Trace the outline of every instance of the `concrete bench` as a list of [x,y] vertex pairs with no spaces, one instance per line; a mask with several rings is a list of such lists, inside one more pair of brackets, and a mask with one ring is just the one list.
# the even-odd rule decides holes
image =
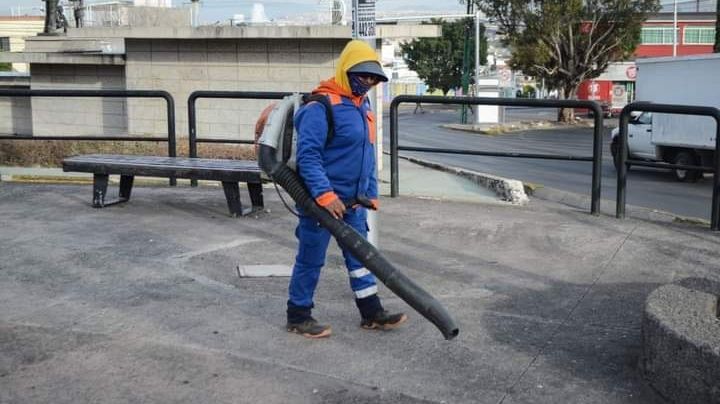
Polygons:
[[[96,154],[70,157],[63,160],[63,172],[82,172],[93,173],[93,207],[99,208],[125,202],[130,199],[134,176],[178,178],[218,181],[222,182],[230,214],[235,217],[242,216],[263,208],[262,183],[260,169],[255,161],[149,156],[117,155],[105,155]],[[116,201],[105,202],[109,175],[120,175],[119,197]],[[239,182],[247,182],[252,208],[243,209],[240,199]]]

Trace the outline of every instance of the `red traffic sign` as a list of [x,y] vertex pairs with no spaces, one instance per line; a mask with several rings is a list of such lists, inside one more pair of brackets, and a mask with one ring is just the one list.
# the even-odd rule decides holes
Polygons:
[[631,66],[626,69],[626,74],[627,78],[635,80],[637,76],[637,67],[635,66]]

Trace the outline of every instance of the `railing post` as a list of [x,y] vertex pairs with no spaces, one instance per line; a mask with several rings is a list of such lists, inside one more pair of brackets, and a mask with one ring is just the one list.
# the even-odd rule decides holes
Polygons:
[[594,127],[593,150],[592,184],[591,197],[591,214],[596,215],[600,215],[601,184],[602,172],[602,162],[603,138],[604,126],[603,122],[602,109],[597,103],[593,102],[592,108],[594,113]]
[[[174,99],[169,93],[162,91],[163,97],[166,101],[167,109],[168,143],[168,153],[169,157],[177,157],[176,135],[175,116],[175,112]],[[174,177],[172,175],[169,179],[169,186],[176,186],[178,180]]]
[[626,190],[627,176],[627,167],[626,163],[628,154],[627,138],[628,132],[629,116],[633,108],[630,104],[623,108],[620,117],[620,122],[618,157],[619,157],[617,183],[616,208],[616,218],[623,219],[625,216]]
[[[188,99],[188,116],[189,138],[189,158],[197,158],[197,149],[196,138],[197,134],[196,129],[196,113],[195,106],[197,97],[196,93],[192,93]],[[197,179],[191,179],[191,187],[196,187],[198,184]]]
[[711,230],[716,231],[720,230],[720,151],[720,110],[716,110],[713,116],[716,124],[716,144],[714,160],[713,192],[711,210]]
[[390,111],[390,143],[391,157],[390,155],[391,163],[391,197],[397,197],[399,194],[399,161],[398,122],[398,107],[400,103],[399,97],[397,97],[391,102]]

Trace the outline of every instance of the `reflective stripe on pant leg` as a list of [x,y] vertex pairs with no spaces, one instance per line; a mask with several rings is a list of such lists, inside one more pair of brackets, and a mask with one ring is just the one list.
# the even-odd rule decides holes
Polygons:
[[[351,288],[354,293],[356,298],[363,298],[371,295],[377,293],[377,289],[375,276],[368,270],[364,266],[364,265],[351,254],[343,249],[343,254],[350,279],[350,284]],[[363,208],[350,210],[343,216],[346,222],[365,238],[367,238],[367,211]]]
[[314,219],[302,215],[296,230],[296,235],[299,242],[298,251],[289,286],[289,300],[293,305],[305,307],[312,307],[314,292],[318,282],[321,269],[325,262],[326,252],[331,234],[325,229],[319,226],[318,222]]

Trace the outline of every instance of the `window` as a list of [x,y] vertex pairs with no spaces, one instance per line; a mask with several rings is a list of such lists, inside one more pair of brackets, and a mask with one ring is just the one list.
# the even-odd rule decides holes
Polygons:
[[713,45],[715,42],[715,27],[698,27],[685,27],[684,32],[683,44],[694,44]]
[[641,44],[648,45],[674,44],[673,27],[655,26],[657,27],[643,27],[641,31]]
[[0,37],[0,52],[5,51],[10,51],[10,44],[9,37]]
[[650,112],[644,112],[639,116],[637,117],[636,122],[639,124],[652,124],[652,113]]

